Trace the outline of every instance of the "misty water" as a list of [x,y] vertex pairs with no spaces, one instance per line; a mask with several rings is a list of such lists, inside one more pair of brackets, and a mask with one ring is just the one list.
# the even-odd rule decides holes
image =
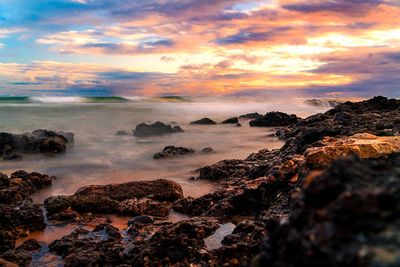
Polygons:
[[[53,195],[72,194],[80,187],[92,184],[102,184],[119,183],[136,180],[149,180],[161,178],[171,179],[182,185],[185,196],[199,197],[216,189],[219,185],[213,182],[188,180],[191,176],[196,176],[195,169],[225,159],[243,159],[251,153],[266,148],[271,149],[280,148],[284,142],[270,136],[276,129],[249,127],[248,120],[241,120],[242,128],[227,124],[211,125],[190,125],[191,121],[208,116],[218,122],[228,118],[251,112],[265,113],[276,110],[293,113],[303,117],[328,109],[306,105],[301,101],[254,101],[232,100],[223,102],[219,101],[166,102],[160,101],[132,101],[120,103],[82,103],[78,102],[68,103],[29,103],[0,103],[0,131],[14,133],[30,132],[37,129],[44,129],[75,132],[75,142],[67,147],[67,152],[60,155],[24,155],[21,161],[2,161],[0,171],[7,174],[20,169],[45,173],[57,177],[52,186],[33,195],[33,200],[38,203],[43,203],[44,199]],[[180,125],[186,132],[157,137],[137,138],[130,133],[138,123],[160,121]],[[189,147],[199,151],[205,147],[211,147],[218,153],[205,155],[196,155],[173,159],[155,160],[151,157],[168,145]],[[39,240],[48,242],[64,235],[72,230],[74,226],[63,228],[49,226],[45,231],[31,235]],[[119,218],[115,216],[111,218],[115,225],[126,225],[127,218]],[[120,130],[128,131],[131,135],[121,136],[114,134]],[[172,221],[182,219],[182,216],[172,213],[170,217]]]

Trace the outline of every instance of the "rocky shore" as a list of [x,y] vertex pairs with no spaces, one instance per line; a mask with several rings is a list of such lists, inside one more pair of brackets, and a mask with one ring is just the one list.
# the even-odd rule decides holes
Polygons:
[[[242,159],[228,159],[198,169],[195,180],[211,180],[221,185],[218,190],[197,198],[184,197],[180,184],[168,180],[138,181],[126,183],[83,187],[71,196],[57,196],[46,199],[43,205],[33,204],[29,195],[51,184],[53,177],[36,173],[16,172],[9,176],[0,175],[0,265],[13,264],[28,266],[32,256],[44,245],[30,238],[16,248],[16,241],[19,235],[44,228],[47,219],[66,224],[80,222],[83,226],[88,214],[121,214],[133,217],[123,232],[106,221],[89,230],[80,228],[48,245],[49,251],[63,258],[65,266],[277,266],[380,266],[391,267],[400,265],[400,100],[377,97],[359,103],[343,102],[327,112],[303,119],[279,112],[246,114],[238,118],[251,119],[250,126],[277,127],[276,136],[286,141],[284,147],[274,150],[262,150]],[[177,128],[159,123],[155,125],[142,125],[135,130],[137,136],[154,135],[161,128],[163,133],[182,132]],[[186,215],[190,218],[174,223],[164,220],[172,210]],[[174,147],[162,152],[160,157],[192,153],[192,151]],[[220,236],[215,235],[227,224],[234,224],[234,228]],[[206,240],[217,237],[219,246],[208,248]],[[203,122],[195,124],[212,124]]]

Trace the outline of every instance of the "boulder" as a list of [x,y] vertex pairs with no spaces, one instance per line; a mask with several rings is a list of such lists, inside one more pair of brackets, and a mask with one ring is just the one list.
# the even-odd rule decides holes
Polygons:
[[202,118],[202,119],[194,121],[193,121],[189,124],[198,125],[213,125],[217,124],[216,122],[209,118]]
[[206,147],[201,150],[201,154],[212,154],[217,152],[211,147]]
[[270,127],[285,126],[293,124],[300,120],[299,119],[295,114],[290,115],[280,112],[270,112],[262,116],[257,118],[249,122],[250,126],[253,127]]
[[234,117],[227,119],[222,122],[222,124],[237,124],[239,123],[239,119],[237,117]]
[[178,126],[176,126],[172,127],[171,125],[167,125],[161,122],[156,122],[152,124],[150,124],[142,123],[136,126],[135,130],[133,131],[133,135],[137,137],[145,137],[161,135],[176,133],[180,133],[184,131]]
[[136,199],[138,198],[133,198],[129,199],[123,201],[119,203],[117,208],[119,214],[127,215],[132,216],[145,215],[149,215],[159,217],[166,217],[169,215],[170,205],[149,199],[145,198]]
[[172,158],[187,155],[191,155],[195,153],[195,152],[196,151],[191,148],[180,147],[170,146],[166,146],[163,150],[162,152],[158,153],[153,156],[154,159],[161,159]]
[[400,136],[388,136],[380,137],[365,133],[361,133],[349,137],[337,138],[327,137],[322,141],[321,146],[308,148],[305,152],[306,163],[315,167],[327,165],[335,159],[348,156],[354,154],[361,158],[377,158],[394,153],[400,152]]

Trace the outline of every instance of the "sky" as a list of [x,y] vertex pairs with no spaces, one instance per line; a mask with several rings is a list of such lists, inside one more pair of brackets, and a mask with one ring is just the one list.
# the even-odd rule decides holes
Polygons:
[[235,0],[13,0],[0,0],[0,95],[53,95],[68,96],[73,95],[96,96],[108,95],[145,96],[175,95],[202,96],[233,96],[290,95],[321,97],[367,97],[380,94],[400,98],[400,0]]

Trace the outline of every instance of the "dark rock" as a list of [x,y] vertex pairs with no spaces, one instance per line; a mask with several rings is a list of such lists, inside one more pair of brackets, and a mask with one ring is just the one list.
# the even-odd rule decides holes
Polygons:
[[52,131],[44,130],[36,130],[31,133],[17,135],[6,133],[0,133],[0,154],[4,156],[5,159],[9,160],[16,159],[20,158],[20,153],[60,153],[65,152],[66,148],[66,144],[69,142],[73,142],[73,133],[56,132]]
[[234,126],[237,127],[241,127],[243,126],[239,123],[238,123]]
[[125,131],[121,130],[119,131],[118,132],[117,130],[116,135],[120,136],[124,136],[129,135],[129,133]]
[[[283,224],[273,220],[268,222],[267,229],[269,233],[258,266],[391,266],[398,265],[400,246],[397,241],[399,232],[400,192],[400,172],[396,169],[388,168],[386,164],[377,163],[373,160],[361,160],[353,158],[336,161],[323,175],[307,178],[303,189],[293,193],[289,220]],[[385,253],[391,251],[391,257],[386,257]],[[386,251],[383,255],[377,251]]]
[[209,218],[195,218],[160,227],[147,242],[134,242],[125,252],[125,257],[129,263],[139,266],[187,266],[196,264],[205,265],[207,254],[205,248],[204,238],[212,234],[219,226],[218,222]]
[[134,198],[132,199],[128,199],[123,201],[119,203],[117,208],[119,214],[134,216],[141,215],[150,215],[160,217],[166,217],[169,215],[170,205],[153,200],[145,198],[138,199]]
[[108,224],[99,224],[93,231],[89,231],[82,229],[78,229],[66,236],[49,244],[49,250],[63,257],[66,264],[66,266],[115,266],[124,262],[121,256],[123,248],[121,242],[122,237],[117,228],[114,227]]
[[244,160],[238,160],[234,159],[232,160],[224,160],[219,162],[212,165],[206,166],[199,169],[198,168],[199,174],[198,178],[201,179],[214,180],[218,180],[230,178],[235,176],[240,177],[248,170],[249,166],[245,164]]
[[135,131],[134,129],[133,135],[139,137],[144,137],[161,135],[184,132],[183,131],[179,126],[176,126],[172,127],[171,125],[167,125],[161,122],[156,122],[152,124],[150,124],[142,123],[136,126]]
[[[19,265],[17,266],[29,266],[30,263],[32,259],[32,255],[36,252],[41,248],[41,245],[34,239],[29,239],[25,241],[24,241],[20,246],[15,249],[4,252],[1,256],[4,259],[8,261],[14,263]],[[0,266],[2,266],[1,263]]]
[[58,212],[64,210],[68,209],[71,205],[72,204],[70,199],[68,196],[64,196],[60,195],[58,196],[53,196],[48,198],[44,201],[44,205],[47,211],[50,215]]
[[213,125],[217,124],[216,122],[209,118],[202,118],[202,119],[195,121],[194,121],[189,124],[200,125]]
[[170,146],[166,146],[163,150],[162,152],[158,153],[153,156],[154,159],[161,159],[172,158],[185,155],[190,155],[196,153],[194,152],[196,151],[191,148],[180,147]]
[[263,115],[256,112],[254,113],[249,113],[239,116],[239,118],[248,119],[256,119],[263,116]]
[[209,154],[216,153],[216,152],[213,148],[209,147],[206,147],[202,149],[201,152],[203,154]]
[[130,226],[138,223],[143,224],[149,224],[154,223],[154,221],[153,217],[146,215],[139,215],[141,216],[136,216],[129,220],[128,222],[128,226]]
[[279,112],[270,112],[265,115],[261,117],[259,117],[249,122],[249,123],[251,127],[270,127],[285,126],[290,125],[295,123],[300,120],[299,119],[296,115],[289,115],[285,113]]
[[[64,218],[68,221],[74,218],[72,212],[75,211],[79,212],[110,213],[128,215],[150,215],[164,217],[168,215],[171,204],[171,202],[183,197],[182,189],[180,185],[172,181],[161,179],[151,181],[137,181],[121,184],[102,185],[94,186],[96,185],[79,188],[75,194],[71,196],[61,196],[51,197],[45,200],[45,206],[52,218],[58,220]],[[71,206],[72,211],[65,212]]]
[[230,118],[226,120],[223,121],[222,124],[238,124],[239,122],[238,118],[237,117],[233,117],[231,118]]

